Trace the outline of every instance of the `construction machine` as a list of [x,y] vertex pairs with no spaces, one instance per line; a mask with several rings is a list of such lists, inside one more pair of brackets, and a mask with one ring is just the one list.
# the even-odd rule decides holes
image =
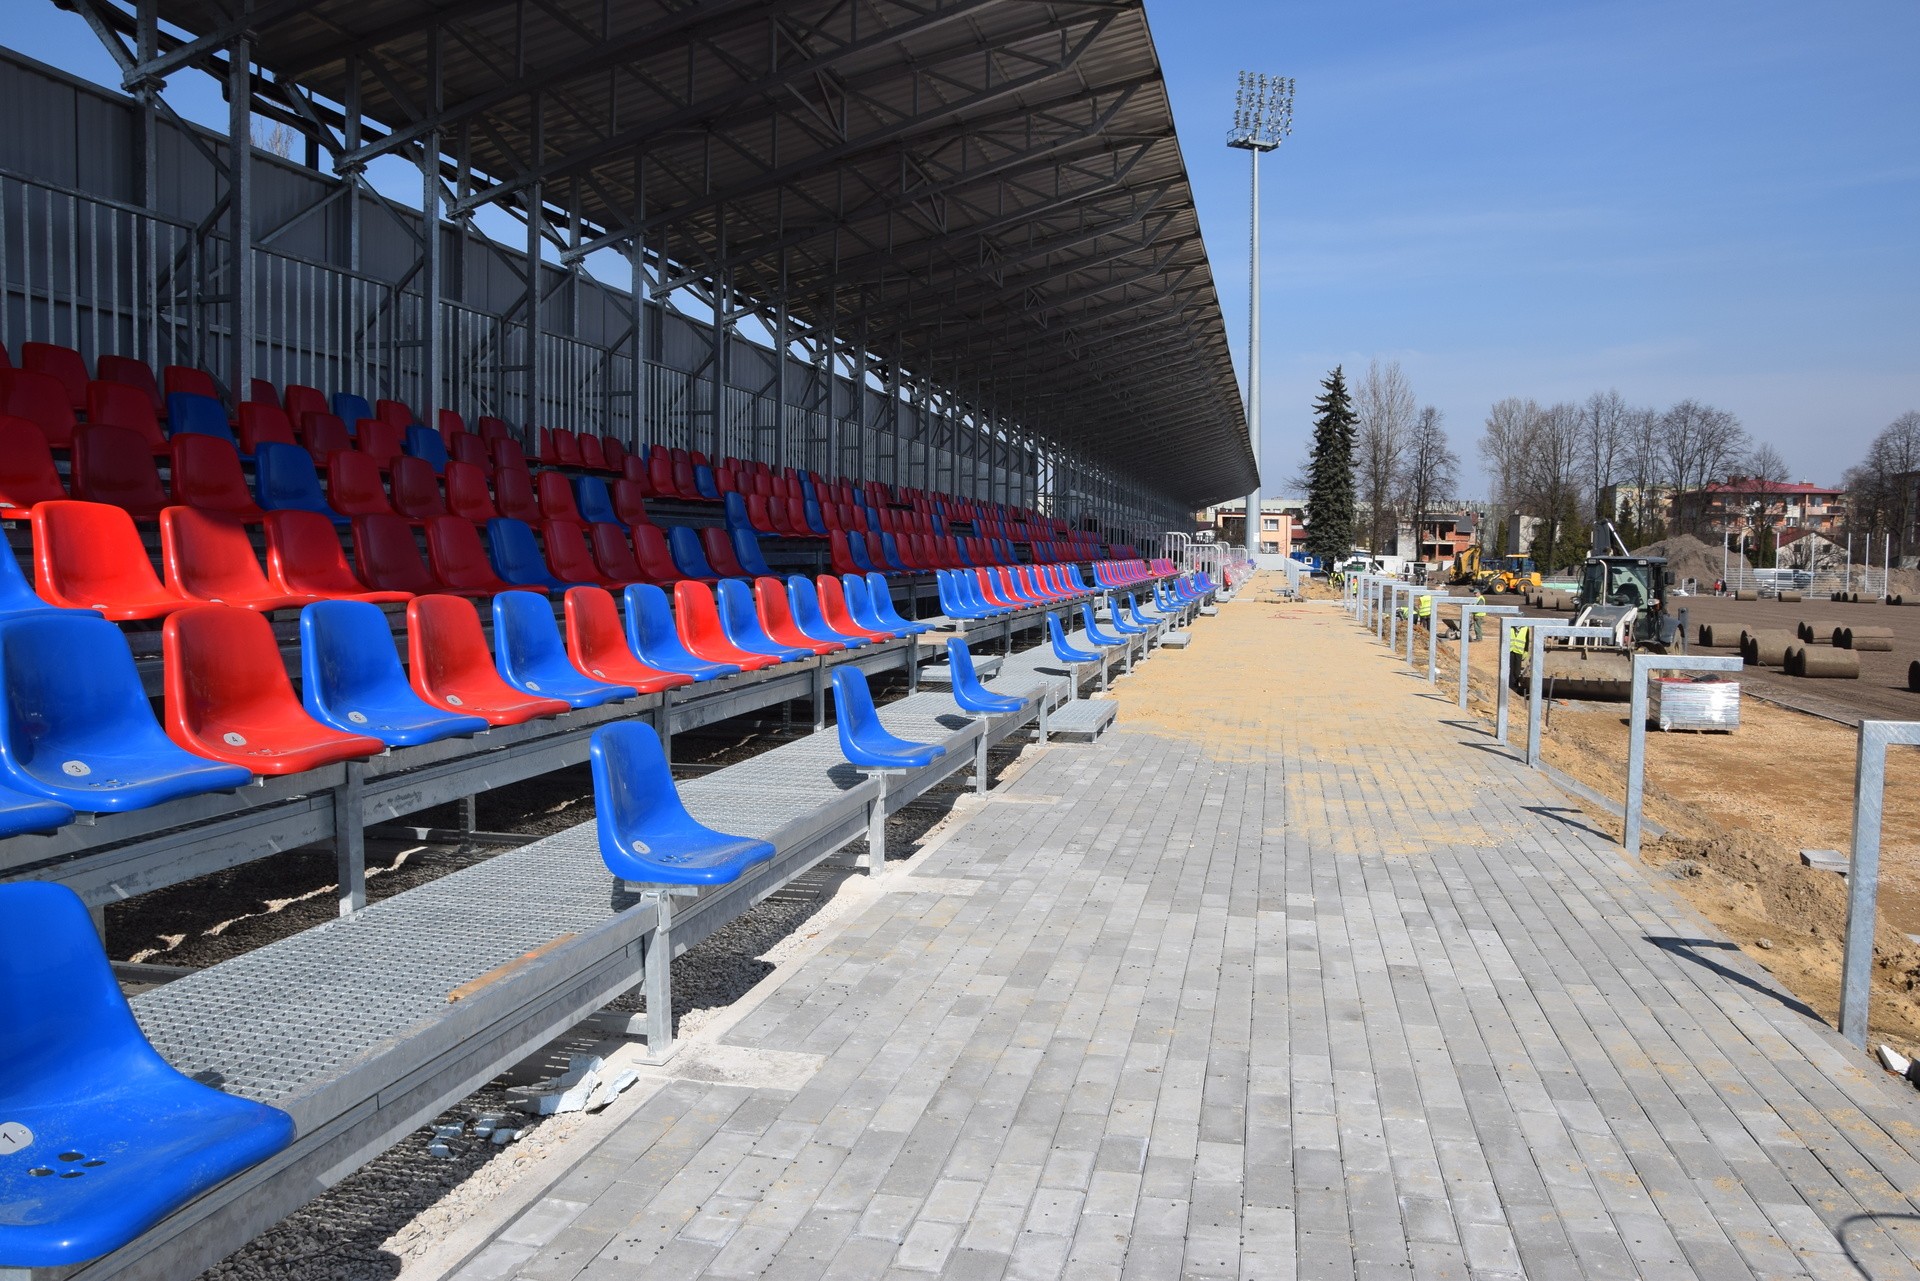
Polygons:
[[1470,545],[1457,555],[1447,582],[1450,586],[1470,585],[1484,588],[1487,571],[1483,569],[1481,552],[1477,545]]
[[[1628,553],[1609,521],[1604,523],[1596,533],[1596,544],[1604,549],[1584,561],[1574,625],[1610,628],[1613,634],[1608,640],[1569,642],[1548,636],[1543,652],[1543,676],[1554,696],[1601,700],[1627,700],[1631,694],[1633,654],[1638,651],[1664,653],[1685,647],[1682,623],[1667,613],[1667,579],[1665,558],[1636,556]],[[1522,679],[1530,679],[1530,670],[1523,670]]]
[[1535,568],[1533,560],[1529,557],[1516,555],[1504,556],[1490,571],[1486,591],[1497,594],[1519,594],[1531,587],[1536,588],[1542,585],[1542,576]]

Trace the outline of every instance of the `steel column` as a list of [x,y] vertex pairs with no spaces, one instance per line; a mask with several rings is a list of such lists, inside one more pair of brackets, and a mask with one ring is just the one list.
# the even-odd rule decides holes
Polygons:
[[244,36],[229,45],[229,249],[231,392],[236,405],[247,397],[252,377],[256,321],[255,315],[251,164],[252,97],[250,43]]
[[1839,1022],[1842,1035],[1857,1046],[1865,1047],[1868,1032],[1873,948],[1876,921],[1886,757],[1889,745],[1920,746],[1920,722],[1863,721],[1859,727],[1856,761],[1856,784],[1848,884],[1848,899]]
[[1643,802],[1646,727],[1648,696],[1647,682],[1649,673],[1655,671],[1740,671],[1744,665],[1741,658],[1645,654],[1641,653],[1632,656],[1632,679],[1629,729],[1630,733],[1623,843],[1629,855],[1638,857],[1641,843],[1641,813]]

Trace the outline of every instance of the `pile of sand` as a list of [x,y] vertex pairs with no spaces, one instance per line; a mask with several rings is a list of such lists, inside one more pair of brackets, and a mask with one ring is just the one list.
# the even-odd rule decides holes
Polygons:
[[1666,558],[1668,571],[1677,583],[1692,578],[1704,587],[1708,587],[1724,575],[1753,568],[1745,557],[1737,554],[1727,555],[1720,549],[1687,534],[1681,534],[1635,549],[1633,555]]

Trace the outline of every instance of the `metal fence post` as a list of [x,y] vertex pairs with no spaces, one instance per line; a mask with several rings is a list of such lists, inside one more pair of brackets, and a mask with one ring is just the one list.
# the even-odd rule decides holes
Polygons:
[[[1473,616],[1514,615],[1518,613],[1517,606],[1491,606],[1475,602],[1470,598],[1460,598],[1459,641],[1458,707],[1464,710],[1468,705],[1470,648],[1469,621]],[[1430,655],[1429,683],[1435,683],[1433,660]],[[1501,707],[1504,712],[1505,700],[1504,693],[1506,686],[1501,680]],[[1504,655],[1507,632],[1504,626],[1501,633],[1502,649]]]
[[1841,1034],[1857,1046],[1865,1047],[1869,1028],[1870,986],[1877,902],[1886,754],[1889,745],[1920,746],[1920,722],[1863,721],[1859,728],[1852,841],[1848,879],[1848,904],[1839,1017]]
[[1632,659],[1632,684],[1630,710],[1630,737],[1623,842],[1628,854],[1637,857],[1640,849],[1641,817],[1644,789],[1644,762],[1648,695],[1647,684],[1648,674],[1653,671],[1740,671],[1743,661],[1735,657],[1720,657],[1635,654]]
[[1568,624],[1535,624],[1531,634],[1531,666],[1530,670],[1527,763],[1532,768],[1540,768],[1544,639],[1549,636],[1577,639],[1607,640],[1614,636],[1613,630],[1602,627],[1581,627]]

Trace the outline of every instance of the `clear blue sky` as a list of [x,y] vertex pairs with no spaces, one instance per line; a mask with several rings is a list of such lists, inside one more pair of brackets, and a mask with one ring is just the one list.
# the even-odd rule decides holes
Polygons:
[[[1614,386],[1637,405],[1694,396],[1729,408],[1808,480],[1835,481],[1880,427],[1920,400],[1920,5],[1911,0],[1664,0],[1315,0],[1147,0],[1240,369],[1246,369],[1246,156],[1223,145],[1238,69],[1293,75],[1299,82],[1295,136],[1264,163],[1264,467],[1271,495],[1299,468],[1317,382],[1336,362],[1357,374],[1371,357],[1400,359],[1420,399],[1444,410],[1472,495],[1486,492],[1474,446],[1488,404],[1510,394],[1552,401]],[[11,5],[6,44],[87,78],[117,83],[117,74],[81,20],[41,0]],[[216,85],[189,75],[168,90],[182,114],[212,122],[225,119]],[[417,200],[411,172],[380,185]]]

